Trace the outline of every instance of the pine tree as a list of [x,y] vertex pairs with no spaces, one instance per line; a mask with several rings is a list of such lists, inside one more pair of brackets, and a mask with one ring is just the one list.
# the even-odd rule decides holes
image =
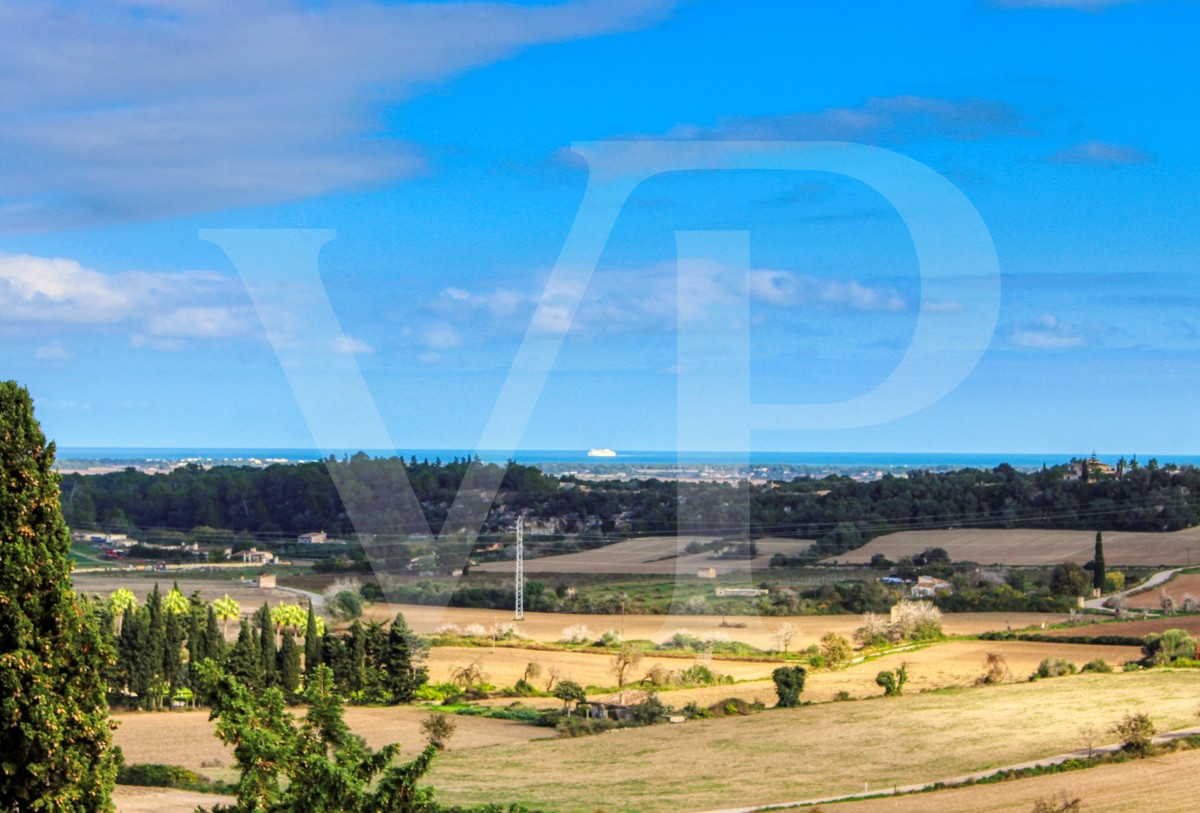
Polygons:
[[1106,569],[1101,531],[1096,531],[1095,544],[1093,578],[1093,587],[1103,592],[1106,579]]
[[301,674],[300,650],[290,630],[284,633],[281,647],[279,653],[279,672],[280,686],[286,695],[291,697],[299,690]]
[[304,665],[306,677],[311,678],[314,674],[317,666],[322,663],[322,638],[318,631],[315,613],[310,602],[308,609],[305,636]]
[[385,662],[385,688],[393,703],[410,703],[415,699],[417,690],[428,680],[426,668],[416,665],[424,653],[419,643],[408,627],[402,614],[397,614],[389,630]]
[[0,809],[36,813],[99,813],[113,810],[110,797],[116,773],[105,695],[104,673],[109,657],[93,614],[85,613],[77,602],[70,580],[70,535],[60,513],[58,476],[54,471],[54,444],[48,443],[34,417],[33,404],[26,390],[12,381],[0,383],[0,661]]

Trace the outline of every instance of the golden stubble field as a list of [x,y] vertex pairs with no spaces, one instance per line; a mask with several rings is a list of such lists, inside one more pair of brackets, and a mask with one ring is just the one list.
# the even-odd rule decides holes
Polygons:
[[1131,811],[1153,811],[1157,813],[1179,813],[1196,810],[1196,799],[1200,792],[1200,751],[1193,750],[1132,762],[1095,768],[1087,771],[1037,777],[1008,782],[935,792],[813,807],[793,808],[798,813],[814,813],[819,809],[832,813],[973,813],[1029,813],[1036,800],[1056,798],[1060,793],[1082,800],[1082,813],[1127,813]]
[[[826,562],[867,563],[874,554],[882,554],[892,561],[917,554],[930,547],[945,548],[952,560],[992,564],[1023,565],[1052,565],[1067,561],[1084,564],[1094,557],[1094,532],[1057,530],[964,528],[926,531],[905,531],[879,537],[864,546],[825,560]],[[1150,566],[1190,564],[1200,553],[1200,526],[1175,532],[1159,533],[1103,532],[1105,558],[1109,567],[1128,565]]]
[[[601,615],[546,613],[526,613],[523,621],[515,623],[522,634],[535,641],[555,642],[561,639],[566,628],[583,624],[597,639],[604,630],[621,630],[625,640],[642,639],[660,643],[682,630],[706,639],[715,634],[727,635],[730,640],[743,642],[765,650],[777,648],[774,636],[782,625],[790,623],[802,630],[792,645],[793,651],[816,643],[829,631],[849,637],[862,625],[861,616],[855,615],[799,616],[793,617],[688,615]],[[441,608],[421,605],[377,604],[366,608],[366,617],[388,622],[398,613],[403,613],[408,624],[418,633],[429,634],[446,622],[463,628],[475,623],[490,630],[495,624],[514,624],[512,611],[463,608]],[[943,615],[943,629],[949,635],[976,635],[988,631],[1047,626],[1065,621],[1067,615],[1050,613],[955,613]]]
[[[677,536],[659,536],[628,539],[588,551],[529,559],[525,563],[526,572],[534,574],[583,574],[606,573],[625,575],[679,575],[695,576],[698,569],[714,568],[718,574],[768,571],[773,556],[778,553],[791,556],[800,554],[811,546],[812,541],[781,538],[765,538],[757,540],[758,554],[753,560],[713,559],[711,553],[688,554],[683,551],[690,542],[710,543],[713,537]],[[476,566],[475,571],[513,575],[515,564],[511,561],[488,563]]]
[[1085,675],[1037,682],[816,705],[792,710],[772,710],[757,715],[656,726],[570,740],[543,741],[447,754],[436,763],[430,777],[443,802],[474,803],[502,799],[567,813],[699,811],[857,792],[868,782],[874,787],[904,785],[999,767],[1081,748],[1080,727],[1088,724],[1104,728],[1133,708],[1150,713],[1162,731],[1195,724],[1200,674],[1181,670],[1103,675]]
[[[234,779],[232,750],[217,740],[207,710],[179,710],[181,711],[116,713],[112,716],[119,723],[113,741],[122,748],[127,764],[158,763],[178,765],[217,779]],[[424,708],[400,707],[346,707],[345,721],[374,748],[398,741],[404,746],[403,753],[411,757],[424,746],[424,738],[419,725],[429,714]],[[553,735],[552,731],[511,721],[472,717],[455,716],[457,730],[449,745],[450,750],[515,744]]]

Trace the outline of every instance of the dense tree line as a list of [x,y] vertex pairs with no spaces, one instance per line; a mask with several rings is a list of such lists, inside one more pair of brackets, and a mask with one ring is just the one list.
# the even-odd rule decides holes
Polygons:
[[163,595],[156,586],[144,604],[138,605],[129,591],[118,591],[107,601],[94,600],[88,605],[107,638],[106,649],[113,654],[106,676],[112,703],[150,710],[160,709],[176,701],[205,703],[208,699],[198,690],[201,665],[210,660],[255,691],[278,687],[288,699],[298,699],[305,681],[323,664],[331,670],[336,691],[356,703],[394,704],[411,702],[428,677],[422,663],[427,649],[399,614],[388,627],[376,621],[364,624],[357,620],[344,634],[324,629],[322,618],[295,605],[263,606],[249,619],[239,619],[237,638],[229,644],[224,627],[240,609],[203,601],[197,593],[186,599],[176,588]]
[[476,466],[501,482],[501,490],[485,524],[484,533],[509,529],[516,514],[548,522],[556,532],[538,542],[548,552],[605,544],[609,534],[689,532],[792,536],[819,540],[817,552],[824,556],[850,550],[881,534],[899,530],[955,526],[1170,531],[1200,523],[1200,469],[1167,466],[1123,467],[1120,476],[1068,477],[1075,468],[1064,465],[1026,473],[1005,464],[991,470],[966,469],[953,472],[914,472],[863,483],[846,477],[806,478],[765,484],[679,483],[654,479],[595,482],[545,476],[533,467],[511,464],[504,470],[477,460],[457,459],[447,463],[370,457],[360,454],[342,460],[253,468],[187,466],[167,474],[145,474],[133,470],[101,475],[69,475],[64,480],[62,502],[65,516],[73,525],[186,530],[204,526],[196,533],[294,534],[317,529],[348,535],[354,530],[334,483],[372,497],[371,527],[407,531],[387,496],[396,493],[404,476],[413,484],[428,520],[439,530],[466,472]]

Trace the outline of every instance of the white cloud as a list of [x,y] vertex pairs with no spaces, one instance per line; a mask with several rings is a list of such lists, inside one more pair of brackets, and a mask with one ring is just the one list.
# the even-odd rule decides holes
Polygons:
[[1095,165],[1130,165],[1146,163],[1153,159],[1150,155],[1133,147],[1102,142],[1093,140],[1077,144],[1059,151],[1048,157],[1048,161],[1055,163]]
[[900,312],[908,309],[908,304],[898,293],[891,289],[864,285],[857,281],[815,277],[788,271],[768,270],[751,271],[749,282],[751,297],[776,306],[785,307],[865,312]]
[[42,361],[64,361],[72,358],[72,354],[67,350],[61,341],[53,341],[45,345],[38,347],[35,351],[35,359]]
[[888,97],[872,97],[856,107],[836,107],[814,112],[803,112],[780,115],[722,118],[713,126],[680,124],[670,130],[666,137],[680,139],[792,140],[845,140],[876,143],[899,143],[922,137],[940,137],[969,140],[1000,135],[1027,134],[1020,117],[1005,103],[989,99],[947,99],[906,95]]
[[463,343],[460,334],[452,325],[444,322],[435,322],[427,325],[418,332],[418,340],[426,347],[434,351],[444,351],[460,347]]
[[511,56],[528,47],[646,27],[668,15],[673,0],[589,0],[534,6],[496,3],[309,3],[298,0],[153,0],[120,4],[30,3],[0,0],[0,26],[6,41],[0,52],[0,152],[6,159],[0,182],[0,215],[8,228],[39,229],[158,217],[289,200],[392,182],[420,168],[420,155],[381,131],[384,113],[427,86]]
[[58,330],[65,326],[118,326],[130,329],[135,344],[154,345],[154,340],[225,339],[245,337],[259,333],[258,321],[249,305],[236,302],[246,298],[239,284],[227,277],[209,272],[162,273],[134,271],[109,274],[90,269],[71,259],[37,257],[26,255],[0,255],[0,312],[9,326],[22,325],[36,333],[39,326],[52,325]]
[[1013,344],[1019,347],[1030,349],[1042,349],[1057,350],[1084,347],[1089,344],[1087,336],[1078,328],[1063,322],[1053,315],[1047,314],[1039,317],[1031,322],[1014,325],[1010,331],[1009,337]]
[[343,335],[336,338],[333,343],[333,350],[337,353],[347,355],[365,355],[374,353],[374,349],[369,344],[362,340],[347,335]]

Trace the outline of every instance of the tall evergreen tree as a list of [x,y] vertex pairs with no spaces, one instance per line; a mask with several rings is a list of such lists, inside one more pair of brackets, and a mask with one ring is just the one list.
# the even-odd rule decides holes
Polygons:
[[1106,566],[1104,556],[1102,537],[1102,532],[1097,530],[1095,538],[1094,567],[1093,572],[1093,588],[1103,591],[1106,579]]
[[367,684],[366,632],[359,621],[355,620],[349,632],[347,644],[349,665],[347,687],[351,695],[361,693]]
[[427,670],[417,664],[424,653],[422,648],[408,626],[402,614],[398,613],[389,630],[384,666],[385,688],[393,703],[411,703],[415,698],[417,689],[428,680]]
[[0,662],[0,809],[36,813],[98,813],[112,810],[111,793],[117,768],[112,753],[103,675],[108,657],[94,617],[80,608],[70,582],[70,535],[60,513],[59,477],[54,470],[54,444],[48,444],[34,416],[32,400],[25,389],[10,381],[0,383]]
[[253,690],[262,690],[264,673],[262,662],[262,652],[259,638],[252,632],[248,621],[244,619],[240,623],[239,635],[228,656],[227,665],[228,672]]
[[295,695],[299,688],[301,676],[300,650],[290,630],[284,632],[279,654],[279,673],[280,687],[289,698]]
[[219,623],[217,614],[213,606],[209,605],[207,609],[207,614],[205,626],[205,636],[207,643],[207,657],[221,664],[225,660],[227,645],[222,627]]
[[315,612],[310,602],[308,609],[305,634],[304,666],[306,678],[315,675],[316,667],[322,663],[322,638],[318,631]]
[[277,651],[274,626],[271,617],[269,606],[265,601],[263,605],[254,615],[254,622],[258,632],[260,647],[260,660],[263,671],[263,685],[267,688],[278,685],[278,674]]

